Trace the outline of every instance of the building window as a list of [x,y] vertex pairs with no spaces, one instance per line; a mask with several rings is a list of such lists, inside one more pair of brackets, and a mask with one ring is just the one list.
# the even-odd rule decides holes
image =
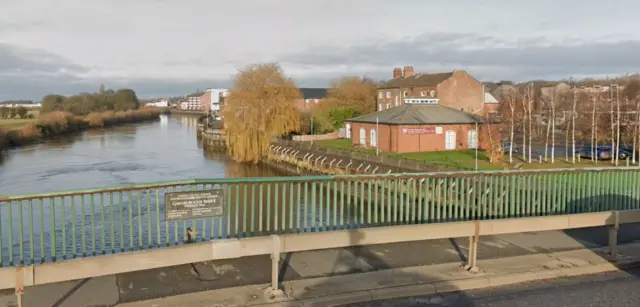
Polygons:
[[381,99],[383,98],[383,92],[379,92],[378,94],[378,98]]
[[345,133],[347,139],[350,139],[351,137],[351,125],[347,123],[345,129],[346,130]]
[[397,96],[395,96],[395,106],[398,106],[399,104],[399,97]]
[[425,97],[427,94],[427,92],[425,91],[421,91],[420,94],[421,97]]
[[468,146],[470,149],[474,149],[478,147],[478,135],[476,130],[472,130],[468,131]]
[[379,102],[378,111],[382,110],[383,105],[384,104],[380,103]]
[[436,92],[433,90],[431,90],[430,93],[430,95],[432,98],[435,97]]
[[404,91],[404,97],[408,97],[408,91]]
[[391,108],[391,104],[389,103],[386,104],[386,109],[387,109]]
[[391,98],[391,93],[392,92],[388,91],[386,93],[386,98]]
[[447,130],[445,136],[445,149],[448,150],[455,150],[456,148],[456,132],[452,130]]
[[370,132],[370,144],[372,147],[376,147],[377,145],[377,133],[375,129],[371,129]]
[[360,141],[360,145],[362,145],[366,146],[366,133],[365,128],[360,128],[359,133],[360,131],[359,135]]

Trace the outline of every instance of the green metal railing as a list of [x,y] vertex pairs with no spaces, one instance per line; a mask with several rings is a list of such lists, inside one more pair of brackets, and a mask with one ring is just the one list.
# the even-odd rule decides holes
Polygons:
[[[333,176],[251,178],[233,179],[203,179],[109,188],[29,195],[17,195],[0,199],[0,266],[12,266],[170,246],[186,243],[187,228],[198,229],[197,241],[287,233],[312,232],[394,225],[511,218],[634,209],[640,209],[638,185],[640,177],[640,167],[569,170],[515,171]],[[165,221],[164,196],[166,192],[223,189],[226,202],[224,216]]]

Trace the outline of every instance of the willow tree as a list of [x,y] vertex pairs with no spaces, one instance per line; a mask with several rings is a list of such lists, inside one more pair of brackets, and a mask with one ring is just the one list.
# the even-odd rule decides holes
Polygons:
[[295,104],[295,100],[301,97],[300,93],[294,82],[285,76],[279,65],[271,63],[250,66],[236,75],[233,87],[221,113],[224,119],[226,141],[229,155],[238,162],[244,162],[257,163],[268,150],[272,138],[295,131],[300,130],[300,116]]

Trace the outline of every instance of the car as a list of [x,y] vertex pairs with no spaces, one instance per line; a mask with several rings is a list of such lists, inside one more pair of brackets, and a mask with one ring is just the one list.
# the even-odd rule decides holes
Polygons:
[[508,153],[510,149],[511,147],[513,151],[514,152],[518,152],[518,148],[516,144],[515,143],[507,142],[502,142],[501,147],[502,145],[502,150],[504,153]]
[[[595,157],[593,154],[593,147],[589,145],[585,145],[582,150],[577,152],[581,157],[586,158],[590,158],[594,157],[600,160],[612,159],[614,155],[614,151],[613,147],[609,145],[605,145],[597,146],[595,150]],[[627,150],[628,149],[620,148],[618,150],[618,159],[623,160],[632,157],[632,152]]]

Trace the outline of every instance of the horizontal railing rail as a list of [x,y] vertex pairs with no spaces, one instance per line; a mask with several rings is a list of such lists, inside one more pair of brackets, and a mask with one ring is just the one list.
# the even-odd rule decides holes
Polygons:
[[[640,167],[567,170],[501,171],[292,177],[216,179],[200,179],[50,193],[0,197],[0,266],[18,266],[92,256],[168,247],[194,242],[295,233],[323,232],[386,226],[504,219],[640,209],[639,181]],[[223,215],[173,220],[166,219],[164,196],[171,192],[206,191],[220,190],[224,200]]]
[[207,261],[229,259],[260,255],[272,255],[272,287],[277,289],[280,254],[285,253],[323,249],[417,241],[466,237],[470,238],[468,262],[475,261],[475,256],[470,253],[477,250],[478,239],[482,236],[606,226],[610,228],[609,244],[610,252],[615,254],[617,239],[615,235],[620,225],[640,222],[640,210],[629,210],[527,218],[455,222],[357,229],[328,232],[276,235],[247,238],[217,240],[167,248],[48,263],[18,268],[10,267],[0,268],[0,290],[13,288],[20,289],[24,286],[32,286],[144,270]]

